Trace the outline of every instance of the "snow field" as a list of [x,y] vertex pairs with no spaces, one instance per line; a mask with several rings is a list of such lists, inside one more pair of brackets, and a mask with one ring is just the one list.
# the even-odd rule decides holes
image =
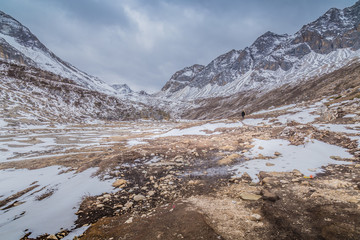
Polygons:
[[[104,192],[110,192],[112,189],[112,181],[101,181],[96,177],[92,177],[92,174],[96,172],[97,168],[88,169],[85,171],[77,174],[73,171],[60,173],[68,169],[57,166],[53,166],[35,170],[28,170],[24,169],[16,170],[9,169],[0,171],[0,195],[2,200],[18,192],[34,185],[40,185],[31,191],[18,198],[17,201],[25,203],[0,212],[0,235],[6,239],[18,239],[28,232],[32,232],[31,237],[35,237],[43,233],[53,234],[59,232],[61,227],[62,228],[71,230],[74,226],[74,221],[78,218],[75,214],[83,197],[100,194]],[[52,195],[40,201],[36,198],[49,191],[54,191]],[[14,202],[12,201],[6,205],[8,206]]]

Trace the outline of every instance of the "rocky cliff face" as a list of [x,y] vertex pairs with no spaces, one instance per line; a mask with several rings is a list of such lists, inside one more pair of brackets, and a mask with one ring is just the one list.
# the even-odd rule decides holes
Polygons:
[[188,100],[228,95],[247,90],[256,89],[264,91],[270,90],[290,82],[295,82],[328,73],[346,65],[352,60],[359,58],[360,40],[360,1],[353,6],[342,10],[332,8],[315,21],[304,26],[294,35],[280,35],[268,32],[259,37],[251,46],[241,50],[233,50],[216,58],[206,66],[192,72],[191,76],[184,81],[174,81],[176,76],[182,73],[187,72],[189,68],[178,71],[166,84],[158,96],[164,96],[176,99]]
[[121,94],[126,94],[133,93],[133,92],[127,84],[113,84],[115,85],[111,85],[115,90]]
[[176,72],[170,79],[162,89],[162,91],[166,91],[175,92],[181,89],[187,85],[192,83],[195,76],[204,69],[204,66],[202,65],[195,64],[195,65],[188,67]]

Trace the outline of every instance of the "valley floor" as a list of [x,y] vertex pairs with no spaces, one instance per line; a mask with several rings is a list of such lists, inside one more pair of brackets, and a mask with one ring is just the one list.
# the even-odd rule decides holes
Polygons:
[[206,121],[153,122],[148,121],[70,125],[57,125],[45,123],[40,126],[13,127],[5,121],[0,121],[0,235],[12,239],[208,239],[360,239],[360,104],[358,98],[350,99],[328,98],[296,105],[290,105],[254,113],[244,119],[229,119]]

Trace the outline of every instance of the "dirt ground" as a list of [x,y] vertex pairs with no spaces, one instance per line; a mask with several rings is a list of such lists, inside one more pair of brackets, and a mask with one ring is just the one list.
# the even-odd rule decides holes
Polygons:
[[[89,226],[86,231],[75,239],[243,239],[360,239],[360,150],[356,141],[352,140],[350,135],[316,128],[311,124],[301,124],[296,122],[276,123],[276,112],[269,115],[254,116],[260,118],[274,118],[270,124],[250,125],[217,129],[213,131],[206,131],[207,135],[193,135],[171,136],[155,138],[153,133],[111,136],[106,139],[112,146],[97,146],[93,152],[23,161],[1,163],[0,168],[38,168],[51,165],[61,164],[79,172],[91,167],[99,167],[97,175],[105,179],[113,179],[115,192],[85,198],[78,209],[76,227]],[[330,165],[323,168],[324,172],[313,178],[305,176],[296,170],[289,172],[259,172],[259,182],[255,181],[247,174],[237,177],[229,170],[235,164],[250,160],[246,153],[254,147],[254,139],[284,139],[296,146],[303,145],[309,135],[313,139],[345,148],[354,156],[350,159],[337,159],[351,163],[347,165]],[[208,122],[174,123],[178,129],[184,129],[205,124]],[[56,239],[60,239],[69,233],[64,230],[56,235]],[[266,160],[270,160],[279,156],[255,156]],[[127,141],[136,139],[140,143],[130,146]],[[239,122],[235,119],[225,121],[231,124]],[[50,239],[48,234],[36,239]]]

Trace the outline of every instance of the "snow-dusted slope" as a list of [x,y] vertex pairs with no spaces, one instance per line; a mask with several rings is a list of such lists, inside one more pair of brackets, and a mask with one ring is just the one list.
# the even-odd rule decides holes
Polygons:
[[58,123],[68,123],[91,122],[95,120],[132,120],[144,118],[149,119],[162,119],[168,115],[156,107],[150,107],[144,104],[130,100],[125,100],[80,86],[73,81],[40,69],[23,65],[21,66],[0,61],[0,126],[10,124],[11,126],[51,124]]
[[82,86],[92,90],[100,91],[107,94],[116,95],[118,94],[116,90],[104,82],[97,78],[89,75],[81,71],[70,64],[62,60],[48,49],[31,33],[29,29],[24,26],[19,22],[10,16],[0,11],[0,59],[11,62],[16,63],[24,64],[42,69],[72,80]]
[[[166,84],[162,90],[156,96],[180,100],[189,100],[230,95],[239,92],[250,90],[259,90],[263,92],[269,91],[287,83],[296,83],[334,71],[354,61],[359,61],[360,53],[360,1],[353,6],[342,10],[333,8],[315,21],[305,26],[293,35],[280,35],[268,32],[259,37],[251,46],[241,50],[233,50],[214,59],[211,63],[188,74],[191,67],[177,72]],[[187,81],[179,81],[183,76]]]

